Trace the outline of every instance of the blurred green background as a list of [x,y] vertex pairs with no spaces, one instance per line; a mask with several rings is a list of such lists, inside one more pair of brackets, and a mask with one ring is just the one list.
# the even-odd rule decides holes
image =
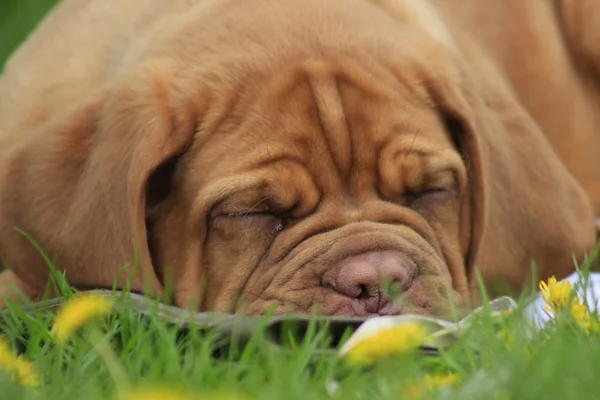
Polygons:
[[2,70],[6,60],[16,48],[26,37],[31,31],[58,0],[0,0],[0,70]]

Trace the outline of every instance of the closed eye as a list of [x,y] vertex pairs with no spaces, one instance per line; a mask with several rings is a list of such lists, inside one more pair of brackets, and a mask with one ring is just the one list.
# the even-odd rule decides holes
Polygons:
[[285,227],[285,218],[282,217],[269,212],[256,212],[248,211],[245,212],[221,213],[214,216],[213,221],[217,226],[227,224],[227,225],[236,224],[236,229],[263,229],[270,228],[280,233]]
[[411,208],[416,209],[423,207],[425,205],[429,206],[438,204],[441,205],[451,198],[455,197],[456,193],[455,189],[441,188],[432,188],[420,192],[408,191],[403,196],[407,206]]

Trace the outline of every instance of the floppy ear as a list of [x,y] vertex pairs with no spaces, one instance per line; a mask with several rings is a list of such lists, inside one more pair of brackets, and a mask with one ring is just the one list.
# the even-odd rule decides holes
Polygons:
[[429,72],[428,86],[440,108],[461,127],[460,138],[468,168],[471,193],[471,244],[466,267],[472,294],[478,293],[475,270],[479,269],[493,295],[493,284],[504,281],[519,291],[532,275],[531,270],[532,260],[538,266],[538,278],[544,279],[552,275],[562,278],[574,270],[573,256],[581,261],[586,251],[591,250],[595,241],[593,213],[590,202],[583,190],[562,164],[539,128],[506,88],[508,87],[487,59],[463,44],[461,51],[467,61],[459,60],[453,66],[460,65],[461,72],[438,69]]
[[154,271],[146,237],[146,199],[156,198],[155,194],[146,193],[147,185],[154,171],[185,149],[191,140],[194,128],[192,119],[183,113],[170,87],[170,66],[156,64],[133,73],[87,103],[67,112],[5,152],[0,164],[0,258],[18,279],[31,287],[26,291],[41,294],[47,282],[49,267],[40,254],[16,228],[29,235],[66,275],[69,284],[82,289],[112,287],[114,279],[121,288],[130,280],[131,289],[159,294],[163,289]]

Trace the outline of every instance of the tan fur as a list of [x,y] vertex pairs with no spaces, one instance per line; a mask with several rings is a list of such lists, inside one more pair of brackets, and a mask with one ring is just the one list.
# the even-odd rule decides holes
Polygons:
[[411,302],[392,312],[444,313],[448,290],[460,304],[475,295],[477,269],[490,287],[501,281],[521,290],[531,276],[531,261],[537,262],[539,277],[564,276],[573,271],[573,254],[579,261],[594,244],[594,212],[600,216],[600,136],[595,130],[600,112],[594,22],[582,25],[579,7],[593,7],[592,3],[505,0],[441,0],[428,2],[407,0],[123,0],[63,0],[10,60],[0,81],[0,257],[11,270],[2,274],[2,295],[14,283],[35,299],[43,293],[49,270],[44,260],[16,228],[28,233],[57,264],[73,286],[83,289],[111,286],[113,281],[160,296],[166,285],[174,289],[174,302],[181,307],[194,301],[200,309],[260,313],[274,306],[276,312],[309,312],[314,301],[328,314],[361,315],[372,313],[355,299],[344,298],[326,285],[349,255],[384,249],[399,254],[418,271],[409,291]]

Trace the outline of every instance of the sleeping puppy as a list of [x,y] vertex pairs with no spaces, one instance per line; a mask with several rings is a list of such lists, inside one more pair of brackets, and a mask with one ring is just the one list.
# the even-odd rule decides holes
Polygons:
[[[239,313],[308,313],[316,305],[321,313],[348,317],[409,313],[445,316],[451,302],[461,306],[477,300],[477,272],[492,291],[498,281],[520,291],[531,277],[534,260],[539,278],[566,276],[594,245],[594,213],[589,195],[598,194],[598,162],[590,159],[590,148],[600,149],[597,131],[600,92],[581,81],[572,89],[569,81],[579,79],[567,50],[555,55],[554,47],[568,46],[551,34],[564,28],[561,21],[533,22],[533,11],[549,10],[549,2],[493,1],[489,12],[479,1],[348,0],[63,0],[10,60],[0,81],[0,256],[6,267],[0,287],[3,297],[12,297],[16,287],[37,301],[46,287],[50,269],[39,248],[79,290],[117,286],[162,297],[169,288],[176,306]],[[597,77],[598,51],[573,37],[590,77]],[[510,14],[517,25],[510,33],[503,24]]]

